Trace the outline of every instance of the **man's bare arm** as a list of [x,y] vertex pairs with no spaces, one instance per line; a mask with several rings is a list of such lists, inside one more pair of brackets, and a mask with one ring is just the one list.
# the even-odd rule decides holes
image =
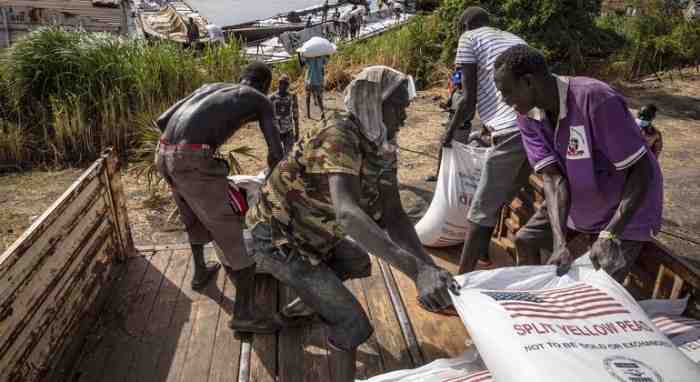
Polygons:
[[431,257],[425,251],[418,237],[413,224],[408,217],[403,208],[400,198],[398,187],[395,183],[391,185],[382,185],[381,190],[381,200],[383,208],[382,220],[391,239],[400,246],[410,251],[412,255],[416,256],[420,259],[428,264],[435,264]]
[[346,174],[330,174],[329,179],[330,191],[337,218],[346,233],[358,242],[369,251],[387,261],[414,280],[417,278],[420,269],[428,264],[399,246],[361,209],[358,202],[360,193],[360,181],[358,177]]
[[273,108],[268,98],[261,93],[254,93],[259,99],[259,108],[258,115],[260,128],[265,138],[268,148],[268,166],[270,170],[274,168],[277,163],[283,158],[283,151],[279,132],[274,125],[274,117]]
[[458,103],[454,114],[452,118],[448,123],[447,130],[443,139],[443,145],[449,145],[453,138],[455,132],[459,127],[464,125],[465,121],[471,121],[474,117],[476,109],[478,80],[477,64],[465,64],[461,66],[462,72],[462,86],[464,95],[460,99]]
[[566,238],[567,227],[566,225],[569,212],[570,202],[570,194],[567,179],[564,177],[556,164],[552,164],[541,170],[544,181],[544,189],[546,205],[549,218],[553,233],[554,243],[552,256],[549,263],[558,266],[557,273],[561,275],[565,274],[574,260],[568,250]]
[[296,94],[293,94],[292,99],[292,109],[294,122],[293,131],[295,141],[299,140],[299,132],[300,128],[299,123],[299,113],[298,98]]
[[[648,157],[642,157],[633,165],[627,171],[627,177],[622,195],[622,199],[615,214],[607,226],[605,230],[619,237],[623,232],[632,217],[639,209],[646,197],[648,180],[653,178],[652,165]],[[650,155],[649,153],[644,155]]]
[[[427,260],[427,256],[422,249],[415,251],[411,248],[417,245],[409,239],[407,243],[408,249],[396,244],[359,206],[358,201],[360,193],[360,182],[357,177],[345,174],[332,174],[329,179],[331,195],[337,218],[343,228],[344,232],[360,243],[362,247],[391,264],[414,281],[418,292],[418,299],[425,307],[431,310],[442,310],[452,303],[447,289],[459,294],[459,287],[450,273],[436,266],[431,260]],[[405,230],[405,225],[400,224]]]

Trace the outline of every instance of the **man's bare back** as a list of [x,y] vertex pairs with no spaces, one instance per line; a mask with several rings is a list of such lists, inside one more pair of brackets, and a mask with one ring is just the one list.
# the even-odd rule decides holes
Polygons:
[[252,87],[244,84],[220,83],[215,83],[202,86],[191,94],[174,105],[158,119],[158,124],[161,129],[165,128],[163,138],[172,144],[182,144],[189,143],[210,145],[214,147],[218,147],[225,143],[242,125],[258,119],[263,126],[266,118],[272,118],[272,107],[268,99],[263,93]]

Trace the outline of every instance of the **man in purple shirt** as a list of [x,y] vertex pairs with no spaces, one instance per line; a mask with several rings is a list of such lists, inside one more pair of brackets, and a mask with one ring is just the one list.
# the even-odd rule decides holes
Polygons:
[[582,233],[591,238],[590,256],[595,268],[602,268],[621,283],[638,255],[645,241],[650,241],[660,227],[662,210],[662,177],[658,163],[653,156],[648,154],[648,148],[622,96],[605,83],[589,78],[556,76],[550,73],[540,52],[525,45],[510,47],[497,59],[495,81],[507,104],[512,106],[519,114],[518,123],[528,158],[535,171],[543,175],[546,203],[516,235],[517,254],[531,264],[539,264],[540,249],[550,249],[553,253],[548,263],[557,265],[557,272],[561,275],[567,272],[573,259],[568,247],[567,234]]

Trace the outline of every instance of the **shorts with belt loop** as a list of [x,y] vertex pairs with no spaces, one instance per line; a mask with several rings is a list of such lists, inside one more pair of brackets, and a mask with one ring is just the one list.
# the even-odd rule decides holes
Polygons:
[[468,213],[468,220],[481,226],[494,227],[497,223],[502,207],[513,199],[517,193],[527,182],[532,171],[528,161],[519,131],[511,134],[505,134],[495,137],[491,136],[492,145],[484,162],[480,179]]
[[181,220],[185,226],[190,244],[201,245],[215,241],[224,254],[218,257],[222,264],[235,270],[246,268],[254,264],[252,258],[247,255],[243,239],[242,218],[233,208],[229,199],[229,187],[227,177],[229,170],[227,162],[215,157],[215,149],[209,145],[193,144],[172,145],[162,140],[158,148],[155,161],[160,173],[171,187],[173,196],[180,213]]

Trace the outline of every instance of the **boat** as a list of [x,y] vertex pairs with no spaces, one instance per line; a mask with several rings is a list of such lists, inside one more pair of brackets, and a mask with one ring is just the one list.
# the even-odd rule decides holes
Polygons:
[[191,17],[200,30],[200,42],[208,41],[210,37],[207,32],[208,21],[188,4],[183,1],[173,1],[160,8],[155,7],[151,7],[141,2],[137,7],[136,25],[145,38],[149,39],[173,41],[182,44],[188,44],[187,29],[186,24]]
[[[296,56],[295,50],[311,37],[318,36],[326,38],[338,44],[352,43],[371,38],[403,25],[416,15],[408,10],[412,8],[405,8],[398,18],[392,9],[388,8],[378,9],[375,2],[370,8],[369,15],[364,15],[362,24],[358,34],[354,39],[343,37],[341,30],[345,22],[333,19],[332,15],[328,14],[325,21],[316,6],[316,12],[307,12],[307,27],[297,30],[288,31],[266,39],[247,39],[246,54],[249,58],[270,63],[277,63],[287,61]],[[257,27],[263,27],[267,25],[279,25],[282,21],[280,15],[269,19],[260,21]],[[342,15],[350,14],[355,4],[347,3],[337,6],[338,12]]]

